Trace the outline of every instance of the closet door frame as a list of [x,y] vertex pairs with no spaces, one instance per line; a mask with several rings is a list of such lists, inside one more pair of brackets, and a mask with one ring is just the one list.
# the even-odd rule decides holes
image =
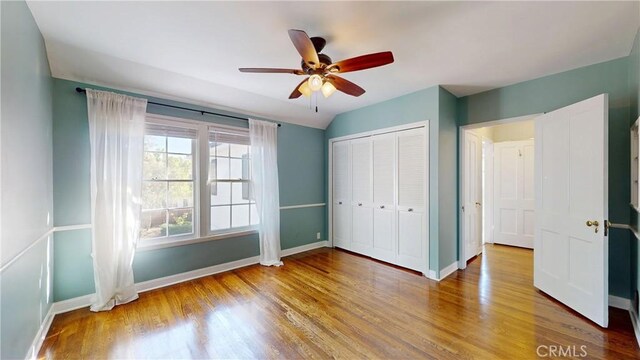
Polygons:
[[328,200],[327,204],[328,208],[328,247],[335,247],[333,236],[333,155],[333,143],[339,141],[349,140],[405,130],[424,127],[426,135],[426,145],[425,147],[427,163],[425,165],[425,198],[424,211],[425,223],[424,225],[426,230],[424,235],[426,247],[425,248],[426,252],[425,257],[426,261],[423,273],[427,278],[431,274],[429,258],[430,254],[430,226],[429,222],[430,214],[430,195],[429,191],[430,161],[430,150],[431,144],[429,135],[430,131],[429,126],[429,120],[397,126],[379,129],[333,138],[328,140],[328,153],[327,157],[328,165],[327,179],[328,189]]

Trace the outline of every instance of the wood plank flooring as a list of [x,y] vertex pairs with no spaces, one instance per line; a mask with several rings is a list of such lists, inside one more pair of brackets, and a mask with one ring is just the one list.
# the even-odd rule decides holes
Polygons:
[[598,359],[639,359],[640,354],[627,311],[610,309],[610,328],[602,329],[533,288],[531,250],[488,245],[483,255],[474,260],[465,271],[458,271],[439,283],[409,272],[334,249],[324,248],[284,258],[285,266],[278,268],[252,266],[140,294],[139,300],[108,312],[94,313],[84,309],[56,316],[39,354],[40,358],[88,358],[93,359],[122,358],[265,358],[308,359],[312,358],[457,359],[535,359],[538,346],[542,355],[549,354],[552,345],[572,348],[572,355]]

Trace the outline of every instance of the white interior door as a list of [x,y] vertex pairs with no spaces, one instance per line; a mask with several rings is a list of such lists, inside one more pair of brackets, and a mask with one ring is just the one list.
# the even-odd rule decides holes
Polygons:
[[534,225],[535,221],[534,188],[534,144],[533,140],[494,143],[494,243],[529,248],[533,248]]
[[482,157],[483,161],[482,180],[482,228],[483,234],[482,243],[493,243],[494,241],[493,237],[494,225],[493,217],[494,189],[494,143],[488,139],[484,138],[482,140]]
[[535,163],[536,221],[534,247],[534,282],[536,287],[603,327],[608,327],[608,243],[605,226],[608,216],[608,134],[608,96],[603,94],[538,117],[535,121]]
[[341,141],[339,142],[334,142],[332,148],[332,177],[333,203],[332,212],[333,246],[349,250],[351,241],[351,193],[350,170],[350,154],[349,141]]
[[351,201],[352,207],[352,234],[351,249],[359,253],[370,256],[373,243],[373,219],[372,196],[372,142],[370,137],[351,140],[351,161],[352,197]]
[[465,153],[464,160],[465,161],[463,190],[464,196],[463,212],[465,218],[464,227],[465,261],[479,254],[482,250],[481,237],[482,226],[481,205],[481,144],[477,135],[470,131],[466,131],[464,137],[464,149]]
[[395,263],[397,258],[396,253],[396,214],[395,197],[396,181],[395,177],[396,161],[396,133],[390,133],[372,136],[373,157],[373,243],[371,256],[380,260]]

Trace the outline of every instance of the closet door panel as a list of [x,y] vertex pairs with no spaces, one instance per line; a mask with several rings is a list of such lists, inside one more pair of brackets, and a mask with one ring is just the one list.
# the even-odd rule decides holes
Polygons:
[[397,259],[396,252],[396,228],[395,223],[396,217],[396,213],[394,209],[384,209],[374,208],[373,223],[373,246],[371,256],[380,260],[392,263],[396,263]]
[[398,166],[397,165],[398,188],[397,225],[397,247],[398,265],[422,272],[426,272],[427,259],[426,222],[425,216],[426,210],[425,204],[427,188],[427,145],[426,132],[424,128],[420,128],[403,131],[398,131],[397,136]]
[[372,140],[373,146],[373,200],[376,205],[382,205],[386,207],[394,206],[395,202],[395,182],[396,152],[395,148],[396,136],[394,133],[380,135],[374,136]]
[[351,143],[351,155],[352,191],[351,190],[353,204],[361,203],[370,205],[372,201],[372,148],[371,139],[367,137],[367,138],[352,140]]
[[397,138],[398,162],[398,206],[406,208],[410,207],[420,211],[424,210],[425,197],[426,157],[425,130],[423,128],[409,130],[399,131]]
[[332,218],[333,230],[333,246],[349,250],[351,249],[351,205],[340,201],[338,202],[334,202],[333,207],[333,214]]
[[373,222],[372,199],[372,144],[370,136],[365,138],[351,140],[351,147],[352,205],[352,239],[351,246],[352,250],[362,254],[370,256],[373,242]]
[[423,228],[424,218],[422,213],[413,211],[398,211],[398,265],[406,267],[415,270],[424,272],[426,267],[425,248],[425,229]]
[[351,186],[349,179],[350,166],[349,161],[349,141],[333,142],[332,159],[332,170],[333,182],[332,186],[333,192],[333,200],[350,200]]
[[371,252],[373,241],[373,212],[371,207],[359,206],[357,205],[352,207],[352,227],[353,235],[351,245],[351,250],[371,257]]
[[350,170],[350,141],[333,142],[332,153],[332,176],[333,204],[332,211],[333,245],[345,249],[349,250],[352,236],[351,229],[351,193]]

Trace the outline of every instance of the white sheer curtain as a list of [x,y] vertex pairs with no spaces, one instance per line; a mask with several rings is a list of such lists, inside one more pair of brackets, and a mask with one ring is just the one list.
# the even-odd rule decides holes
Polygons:
[[116,305],[129,302],[138,298],[134,283],[132,264],[139,235],[143,153],[144,125],[147,100],[108,92],[87,89],[87,99],[91,154],[92,244],[93,248],[92,252],[96,293],[96,298],[91,307],[92,311],[110,310]]
[[259,120],[249,119],[249,124],[251,148],[251,162],[252,172],[251,183],[260,222],[259,228],[260,250],[260,264],[267,266],[278,266],[283,265],[280,259],[280,216],[278,172],[277,159],[277,124]]

